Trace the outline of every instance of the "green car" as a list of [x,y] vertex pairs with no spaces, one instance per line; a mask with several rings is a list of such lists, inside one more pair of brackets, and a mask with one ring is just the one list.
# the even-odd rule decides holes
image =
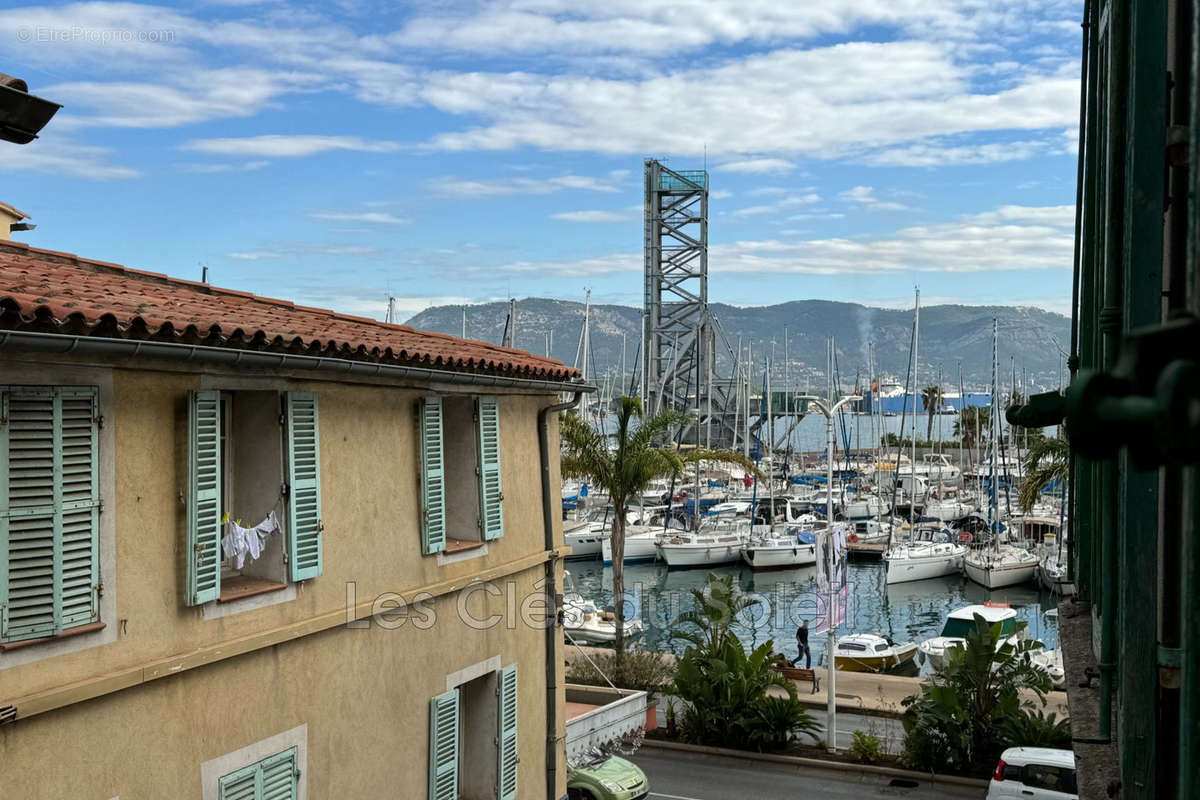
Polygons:
[[568,800],[641,800],[647,796],[649,791],[648,781],[642,770],[630,761],[614,756],[599,756],[579,767],[570,769],[568,773]]

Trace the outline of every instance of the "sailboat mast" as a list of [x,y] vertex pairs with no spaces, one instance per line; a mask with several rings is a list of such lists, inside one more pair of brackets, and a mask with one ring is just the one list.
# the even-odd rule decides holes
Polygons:
[[[912,376],[912,388],[914,395],[914,409],[911,446],[910,481],[910,512],[909,516],[910,526],[915,525],[915,508],[917,495],[916,468],[916,423],[917,418],[916,411],[920,396],[918,374],[919,319],[920,315],[920,294],[919,289],[915,289],[914,331]],[[899,474],[899,464],[897,464],[897,474]]]
[[997,544],[999,531],[998,490],[997,484],[999,472],[998,458],[999,418],[998,340],[998,320],[993,318],[993,373],[992,386],[991,441],[990,464],[991,469],[990,498],[992,536],[993,546]]

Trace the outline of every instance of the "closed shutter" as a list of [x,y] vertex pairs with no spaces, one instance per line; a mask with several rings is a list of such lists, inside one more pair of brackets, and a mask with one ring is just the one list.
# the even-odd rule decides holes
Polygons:
[[458,800],[459,724],[459,691],[455,689],[432,699],[430,709],[429,767],[429,800]]
[[298,793],[298,772],[296,763],[297,749],[295,747],[260,762],[262,782],[262,790],[259,796],[260,800],[295,800]]
[[497,397],[482,397],[477,399],[479,474],[480,522],[483,538],[488,541],[503,536],[503,497],[501,481],[499,412]]
[[0,641],[13,641],[48,636],[98,620],[98,544],[97,391],[95,387],[30,388],[0,391],[0,555],[5,556],[0,574]]
[[188,423],[189,455],[187,526],[187,573],[186,604],[200,605],[217,599],[220,595],[222,495],[221,410],[220,392],[215,390],[198,390],[189,393]]
[[222,777],[219,783],[219,800],[296,800],[298,792],[297,748],[293,747]]
[[441,397],[427,397],[419,405],[419,424],[421,487],[421,498],[420,521],[423,553],[427,555],[443,551],[446,544],[446,527],[443,411]]
[[512,665],[502,669],[499,673],[498,700],[498,745],[497,800],[514,800],[517,796],[517,780],[519,759],[518,750],[518,699],[517,665]]
[[318,411],[317,394],[309,392],[288,392],[285,399],[286,407],[289,496],[288,501],[288,528],[290,579],[296,581],[313,578],[321,574],[323,565],[322,544],[322,519]]
[[98,418],[97,393],[94,387],[61,388],[61,474],[62,478],[61,571],[62,625],[64,629],[98,620],[98,532],[100,511],[97,460]]

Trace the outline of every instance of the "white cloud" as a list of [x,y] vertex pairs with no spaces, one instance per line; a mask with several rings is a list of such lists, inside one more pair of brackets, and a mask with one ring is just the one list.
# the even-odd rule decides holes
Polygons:
[[28,171],[94,180],[128,179],[138,177],[141,173],[135,168],[110,163],[111,149],[104,147],[79,144],[50,133],[24,146],[8,145],[0,148],[0,171]]
[[876,196],[873,187],[859,185],[840,193],[838,197],[846,203],[875,210],[888,211],[895,211],[906,210],[907,206],[897,202],[883,200]]
[[730,215],[736,217],[742,217],[757,216],[767,214],[776,211],[776,206],[772,205],[756,205],[754,206],[744,207],[730,212]]
[[273,260],[283,258],[292,258],[314,256],[345,256],[367,258],[377,256],[381,253],[380,248],[356,244],[309,242],[279,242],[254,249],[226,253],[226,257],[237,260],[248,261]]
[[583,210],[577,211],[556,213],[551,216],[555,219],[569,222],[584,223],[620,223],[632,221],[636,218],[628,212],[618,212],[598,210]]
[[860,159],[901,157],[878,155],[901,145],[949,135],[1066,128],[1077,124],[1078,79],[1053,75],[1023,76],[1017,84],[991,93],[972,88],[970,66],[957,61],[953,49],[937,42],[904,41],[879,43],[855,42],[806,50],[779,50],[726,61],[719,65],[625,80],[515,72],[430,75],[421,97],[440,110],[482,120],[477,127],[434,135],[429,146],[447,150],[493,150],[529,147],[547,150],[617,153],[672,152],[682,156],[721,153],[734,158],[716,169],[760,174],[789,169],[793,162],[785,156]]
[[269,166],[272,162],[265,160],[250,161],[235,163],[192,163],[178,165],[181,171],[198,174],[211,174],[233,172],[243,172],[256,171]]
[[282,257],[283,254],[277,251],[238,251],[225,254],[230,259],[252,261],[276,259]]
[[619,191],[619,184],[628,172],[622,170],[605,177],[591,177],[569,174],[536,179],[530,178],[480,179],[462,179],[449,176],[428,181],[428,188],[434,194],[445,197],[464,198],[475,198],[522,194],[536,195],[553,193],[566,190],[586,190],[610,193]]
[[395,225],[408,224],[410,220],[396,216],[390,213],[370,211],[366,212],[318,211],[312,212],[309,216],[320,221],[361,223],[383,225]]
[[[1002,206],[992,211],[965,216],[954,221],[907,227],[886,235],[795,240],[750,240],[712,244],[709,249],[710,270],[714,273],[845,275],[861,274],[964,273],[1071,269],[1073,249],[1073,206],[1036,207]],[[574,261],[522,261],[485,267],[488,273],[535,273],[542,276],[586,276],[641,272],[642,254],[626,252]]]
[[714,191],[710,191],[709,196],[710,200],[715,200],[726,199],[735,195],[733,192],[726,190],[716,190]]
[[273,157],[304,157],[328,151],[352,151],[376,153],[397,151],[400,146],[394,142],[364,139],[354,136],[295,135],[262,135],[253,137],[197,139],[192,140],[183,145],[182,149],[200,152],[231,155]]
[[[949,146],[932,142],[921,142],[901,147],[882,150],[869,155],[865,160],[868,165],[882,166],[937,167],[971,164],[995,163],[1018,160],[1025,160],[1054,150],[1044,142],[1032,140],[1015,142]],[[1067,128],[1064,134],[1073,129]]]
[[716,167],[717,171],[758,174],[773,172],[786,172],[794,168],[794,164],[788,160],[777,158],[754,158],[724,163]]

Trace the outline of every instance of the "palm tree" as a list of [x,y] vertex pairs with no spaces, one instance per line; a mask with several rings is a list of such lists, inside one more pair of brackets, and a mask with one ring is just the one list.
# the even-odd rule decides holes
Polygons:
[[968,461],[973,460],[973,449],[977,443],[977,431],[987,426],[987,418],[985,414],[990,409],[980,406],[967,406],[961,410],[955,422],[953,434],[955,438],[961,440],[962,444],[968,451]]
[[929,386],[922,390],[920,394],[927,413],[927,441],[931,440],[932,436],[932,432],[933,416],[937,409],[941,407],[944,399],[944,395],[940,386]]
[[1069,445],[1063,437],[1046,437],[1031,443],[1027,454],[1025,476],[1021,483],[1018,498],[1022,511],[1028,513],[1043,490],[1056,481],[1066,480],[1069,470]]
[[[621,396],[615,415],[616,429],[612,446],[605,434],[594,429],[573,411],[563,417],[560,431],[563,449],[561,468],[564,476],[586,480],[597,488],[608,492],[613,511],[611,532],[616,649],[620,654],[624,647],[624,593],[623,568],[626,516],[630,501],[640,496],[652,480],[660,477],[680,475],[686,463],[710,462],[738,465],[761,477],[756,467],[742,454],[732,450],[696,448],[688,452],[666,447],[671,429],[691,420],[685,413],[668,409],[650,417],[644,416],[640,401],[637,397]],[[695,499],[698,513],[700,497]]]

